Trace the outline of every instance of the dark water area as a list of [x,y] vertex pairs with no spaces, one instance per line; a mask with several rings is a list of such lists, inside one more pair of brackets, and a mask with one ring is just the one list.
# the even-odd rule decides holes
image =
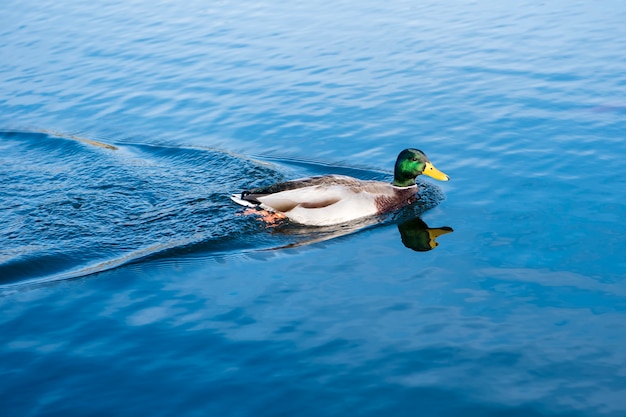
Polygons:
[[[4,416],[170,415],[195,416],[625,416],[626,407],[626,168],[622,161],[626,153],[626,7],[620,2],[529,2],[499,5],[482,2],[247,2],[56,2],[8,1],[0,14],[0,329],[0,414]],[[394,214],[329,228],[304,227],[286,222],[269,228],[229,200],[230,193],[287,179],[331,173],[389,182],[397,152],[408,147],[421,148],[451,181],[420,180],[423,198],[416,205]],[[448,231],[435,239],[431,240],[433,230]]]

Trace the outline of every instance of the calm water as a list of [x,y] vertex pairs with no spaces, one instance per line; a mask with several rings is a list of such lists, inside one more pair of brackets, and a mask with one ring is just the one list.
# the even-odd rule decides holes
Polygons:
[[[246,2],[61,2],[8,0],[0,13],[0,320],[0,408],[2,416],[340,416],[626,416],[626,163],[626,6],[620,2],[528,2],[514,5],[485,2]],[[445,184],[425,179],[421,204],[384,218],[332,228],[308,228],[289,224],[268,228],[242,213],[227,197],[243,188],[314,174],[337,173],[386,181],[399,150],[420,147],[452,180]],[[423,239],[426,228],[452,227],[432,251]]]

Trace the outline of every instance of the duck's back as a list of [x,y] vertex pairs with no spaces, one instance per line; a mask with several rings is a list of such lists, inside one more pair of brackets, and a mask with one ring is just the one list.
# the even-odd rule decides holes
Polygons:
[[336,175],[328,175],[308,178],[280,183],[265,187],[258,188],[242,193],[242,199],[248,202],[260,205],[265,208],[283,213],[289,218],[299,223],[311,225],[329,225],[347,222],[361,217],[370,216],[397,209],[407,204],[416,191],[416,187],[399,188],[387,183],[376,181],[363,181],[351,177]]

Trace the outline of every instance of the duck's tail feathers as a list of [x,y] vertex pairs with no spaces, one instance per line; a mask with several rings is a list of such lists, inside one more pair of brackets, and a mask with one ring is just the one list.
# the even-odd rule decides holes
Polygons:
[[247,201],[241,198],[241,194],[233,194],[230,196],[231,200],[240,205],[247,207],[251,207],[253,208],[258,206],[259,205],[249,201]]

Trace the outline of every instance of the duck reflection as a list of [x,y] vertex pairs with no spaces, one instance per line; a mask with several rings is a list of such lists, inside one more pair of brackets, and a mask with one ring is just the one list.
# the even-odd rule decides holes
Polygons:
[[453,228],[445,226],[436,228],[430,228],[419,216],[397,225],[400,233],[402,242],[406,247],[415,251],[423,252],[432,250],[440,244],[435,240],[439,236],[453,232]]
[[[361,231],[384,224],[390,224],[387,222],[380,223],[380,219],[370,218],[355,222],[338,226],[315,227],[296,225],[288,222],[280,224],[270,225],[273,234],[285,236],[294,236],[302,238],[296,242],[273,248],[278,249],[297,247],[321,242],[337,238]],[[430,251],[439,245],[436,240],[439,236],[453,232],[452,228],[447,226],[431,228],[418,216],[400,222],[396,219],[397,226],[400,233],[401,240],[405,247],[418,252]]]

